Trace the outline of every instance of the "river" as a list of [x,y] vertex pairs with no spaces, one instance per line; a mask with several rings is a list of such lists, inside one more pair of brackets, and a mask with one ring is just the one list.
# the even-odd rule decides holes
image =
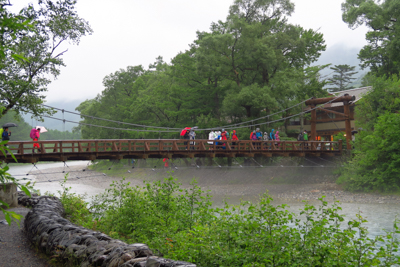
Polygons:
[[[57,162],[55,163],[38,163],[37,168],[32,164],[9,164],[10,167],[9,172],[11,175],[18,179],[23,183],[29,181],[32,183],[36,181],[36,177],[30,172],[39,170],[43,175],[48,176],[50,181],[52,174],[52,169],[57,168],[64,168],[64,162]],[[84,193],[89,198],[104,191],[104,189],[97,187],[85,184],[76,184],[70,181],[68,183],[68,187],[71,187],[71,192],[83,195]],[[42,181],[35,184],[34,188],[40,191],[41,194],[48,192],[52,194],[58,195],[58,191],[62,189],[60,183],[57,181],[48,182]],[[82,168],[87,167],[87,161],[70,161],[67,166],[82,166]],[[68,167],[65,167],[65,171],[68,172]]]
[[[345,215],[346,220],[352,219],[356,218],[355,214],[360,212],[362,216],[369,221],[364,225],[368,228],[370,238],[385,233],[384,230],[392,230],[394,220],[400,215],[400,205],[396,204],[386,203],[367,204],[359,203],[340,203],[342,210],[340,213]],[[28,181],[35,182],[35,176],[29,172],[36,170],[40,170],[43,175],[47,175],[50,177],[55,168],[59,169],[64,167],[64,163],[41,163],[37,165],[38,169],[36,169],[34,165],[30,164],[16,165],[18,164],[10,164],[10,168],[9,173],[23,182]],[[97,183],[90,184],[74,183],[72,178],[68,183],[72,193],[83,194],[87,194],[88,201],[92,195],[93,196],[104,191],[104,186],[101,186]],[[57,181],[48,182],[42,181],[35,185],[35,189],[39,189],[42,194],[49,192],[56,195],[61,188],[60,183]],[[303,203],[295,202],[288,202],[289,210],[297,214],[304,205]],[[88,162],[82,161],[73,161],[68,162],[68,166],[80,166],[83,168],[87,167]],[[66,167],[66,172],[68,171],[68,167]]]

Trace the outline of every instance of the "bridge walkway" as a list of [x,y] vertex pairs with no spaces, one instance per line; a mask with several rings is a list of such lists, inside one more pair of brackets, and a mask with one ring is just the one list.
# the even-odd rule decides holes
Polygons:
[[[314,156],[318,157],[323,156],[331,157],[342,155],[342,141],[259,141],[247,140],[235,141],[227,140],[223,142],[211,140],[197,140],[193,141],[181,139],[105,139],[97,140],[62,140],[9,142],[8,145],[18,162],[23,163],[35,163],[39,161],[58,161],[79,160],[114,159],[123,159],[132,158],[136,159],[157,158],[184,158],[207,157],[211,158],[218,157],[252,157],[261,156],[265,157],[282,156],[286,157],[293,156],[297,157]],[[7,162],[15,162],[13,158],[9,155],[0,155],[0,160]],[[39,142],[40,152],[32,152],[33,144]]]

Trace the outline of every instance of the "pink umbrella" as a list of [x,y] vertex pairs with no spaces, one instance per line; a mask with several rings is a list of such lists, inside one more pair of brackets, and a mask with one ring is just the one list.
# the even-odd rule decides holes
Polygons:
[[39,130],[40,128],[40,133],[48,132],[47,131],[47,129],[43,126],[36,126],[36,129]]

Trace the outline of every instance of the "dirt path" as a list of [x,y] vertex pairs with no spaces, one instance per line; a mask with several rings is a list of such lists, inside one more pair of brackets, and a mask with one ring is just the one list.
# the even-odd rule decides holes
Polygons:
[[[22,230],[23,222],[23,218],[21,224],[20,222],[21,228],[15,222],[10,225],[11,226],[0,223],[0,266],[3,267],[44,267],[53,266],[45,259],[34,249],[28,241]],[[24,216],[29,212],[28,208],[19,207],[17,208],[8,209]],[[0,212],[0,221],[4,220],[4,214]]]

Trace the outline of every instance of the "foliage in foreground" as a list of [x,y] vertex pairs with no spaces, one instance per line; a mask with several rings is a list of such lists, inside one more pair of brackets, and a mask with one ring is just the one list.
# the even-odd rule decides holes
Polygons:
[[[30,190],[33,190],[33,188],[30,184],[30,182],[24,185],[20,183],[17,179],[11,176],[8,172],[9,166],[1,164],[0,167],[0,186],[5,187],[7,183],[12,183],[16,185],[20,189],[25,192],[29,196],[31,196]],[[0,209],[4,216],[9,226],[13,220],[15,222],[19,225],[20,220],[22,219],[22,215],[15,212],[7,210],[3,208],[9,208],[8,204],[0,199]],[[6,156],[11,157],[16,161],[15,157],[6,145],[9,141],[2,141],[0,144],[0,152]]]
[[[341,209],[336,202],[329,207],[323,196],[319,208],[306,203],[299,216],[287,210],[287,205],[276,206],[271,203],[272,198],[266,194],[261,196],[257,204],[242,202],[237,206],[226,205],[221,208],[211,208],[211,197],[193,182],[190,188],[183,188],[171,177],[161,181],[146,183],[144,187],[131,187],[123,181],[112,183],[110,189],[95,197],[91,205],[92,216],[84,216],[84,222],[75,216],[71,218],[87,227],[99,230],[113,237],[129,242],[147,243],[150,248],[168,258],[193,262],[201,266],[346,266],[390,266],[400,263],[400,259],[397,255],[399,243],[395,236],[400,232],[395,221],[393,232],[373,238],[367,236],[368,232],[364,224],[367,221],[358,214],[357,219],[348,221],[344,226],[344,217],[338,213]],[[63,205],[68,204],[68,214],[87,213],[87,207],[81,205],[83,197],[64,191]],[[74,208],[73,203],[79,203]]]

